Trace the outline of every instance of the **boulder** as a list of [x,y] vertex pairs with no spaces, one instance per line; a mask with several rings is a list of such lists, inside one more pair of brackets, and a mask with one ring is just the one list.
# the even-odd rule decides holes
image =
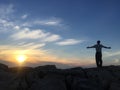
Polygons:
[[118,82],[112,82],[110,86],[110,89],[108,90],[120,90],[120,82],[116,83]]
[[99,84],[100,83],[96,83],[94,82],[96,81],[85,78],[75,77],[74,76],[73,81],[71,85],[71,90],[102,90],[102,89]]
[[34,69],[39,70],[49,70],[47,71],[52,70],[56,69],[56,66],[54,65],[46,65],[44,66],[39,66]]
[[66,87],[65,81],[63,80],[65,80],[63,76],[54,74],[49,75],[51,74],[48,75],[44,78],[43,79],[39,79],[38,81],[33,84],[29,90],[67,90]]
[[0,62],[0,72],[3,71],[8,71],[8,66],[4,64],[1,64]]

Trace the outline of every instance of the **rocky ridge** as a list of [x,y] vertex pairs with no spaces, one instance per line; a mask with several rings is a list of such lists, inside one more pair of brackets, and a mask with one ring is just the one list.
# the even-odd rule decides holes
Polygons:
[[105,66],[101,68],[83,68],[79,67],[67,69],[57,69],[55,65],[48,65],[36,67],[35,68],[29,67],[18,67],[10,68],[7,66],[3,64],[0,64],[0,90],[120,90],[120,66]]

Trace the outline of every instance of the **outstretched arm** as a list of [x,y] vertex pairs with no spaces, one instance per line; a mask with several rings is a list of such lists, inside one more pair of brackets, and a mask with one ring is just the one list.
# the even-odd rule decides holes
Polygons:
[[111,49],[111,47],[104,46],[102,45],[103,48]]
[[95,44],[94,46],[89,46],[86,48],[95,48]]

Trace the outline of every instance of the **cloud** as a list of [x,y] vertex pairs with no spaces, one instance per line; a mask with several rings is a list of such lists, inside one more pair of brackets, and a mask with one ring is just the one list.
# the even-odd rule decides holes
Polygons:
[[3,18],[8,19],[11,13],[12,14],[14,11],[13,6],[14,8],[13,4],[5,5],[0,4],[0,18]]
[[25,19],[29,16],[27,14],[23,14],[25,15],[21,16],[22,19]]
[[61,21],[63,21],[61,19],[53,18],[49,19],[43,20],[36,20],[35,19],[34,24],[41,25],[53,26],[57,26],[61,25]]
[[40,29],[36,30],[31,30],[28,28],[24,28],[24,30],[19,31],[15,33],[12,35],[11,36],[12,38],[17,40],[22,39],[35,39],[44,38],[50,34],[51,33],[45,33],[41,30]]
[[66,39],[66,40],[59,42],[56,43],[56,44],[61,46],[68,45],[74,45],[80,43],[82,43],[84,41],[82,40],[70,39]]
[[8,33],[13,30],[14,24],[13,22],[5,20],[0,18],[0,33],[4,33],[2,32],[7,33]]
[[113,62],[118,63],[120,62],[120,59],[114,59],[116,60]]
[[39,43],[41,44],[33,43],[25,43],[19,46],[22,48],[31,50],[34,49],[38,49],[46,45],[45,43]]
[[[43,42],[53,42],[58,40],[61,39],[61,36],[56,34],[53,34],[49,32],[44,32],[44,31],[40,29],[32,30],[33,29],[30,30],[29,28],[25,28],[22,30],[18,30],[20,31],[13,33],[15,34],[10,35],[12,36],[10,37],[16,40],[25,39],[38,39]],[[20,27],[18,26],[16,26],[13,28],[20,29]]]
[[19,30],[21,27],[19,25],[18,26],[16,22],[12,22],[11,20],[8,20],[0,18],[0,31],[2,32],[6,32],[6,30],[8,34],[9,32],[15,30]]
[[0,24],[2,24],[4,28],[5,27],[10,27],[14,26],[14,23],[10,21],[8,21],[4,19],[0,19]]
[[49,36],[44,39],[43,40],[43,41],[48,42],[53,42],[61,39],[61,37],[60,36],[56,34],[53,34]]
[[19,30],[20,28],[20,26],[16,26],[18,25],[14,26],[14,28],[15,30]]
[[115,51],[117,52],[104,52],[105,56],[105,57],[109,57],[116,56],[120,55],[120,51]]

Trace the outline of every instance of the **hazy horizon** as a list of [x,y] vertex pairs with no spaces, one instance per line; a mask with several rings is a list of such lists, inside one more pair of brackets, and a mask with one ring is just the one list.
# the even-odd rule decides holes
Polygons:
[[112,49],[108,50],[103,48],[103,65],[120,65],[120,47],[119,49],[120,44],[119,40],[120,26],[120,0],[59,0],[61,1],[53,0],[29,0],[31,1],[23,0],[0,0],[0,63],[3,63],[9,66],[19,66],[23,65],[30,66],[34,66],[48,64],[55,64],[59,67],[64,68],[78,66],[95,66],[95,57],[94,59],[95,49],[86,49],[86,47],[96,44],[96,40],[101,40],[101,43],[106,46],[110,46]]

